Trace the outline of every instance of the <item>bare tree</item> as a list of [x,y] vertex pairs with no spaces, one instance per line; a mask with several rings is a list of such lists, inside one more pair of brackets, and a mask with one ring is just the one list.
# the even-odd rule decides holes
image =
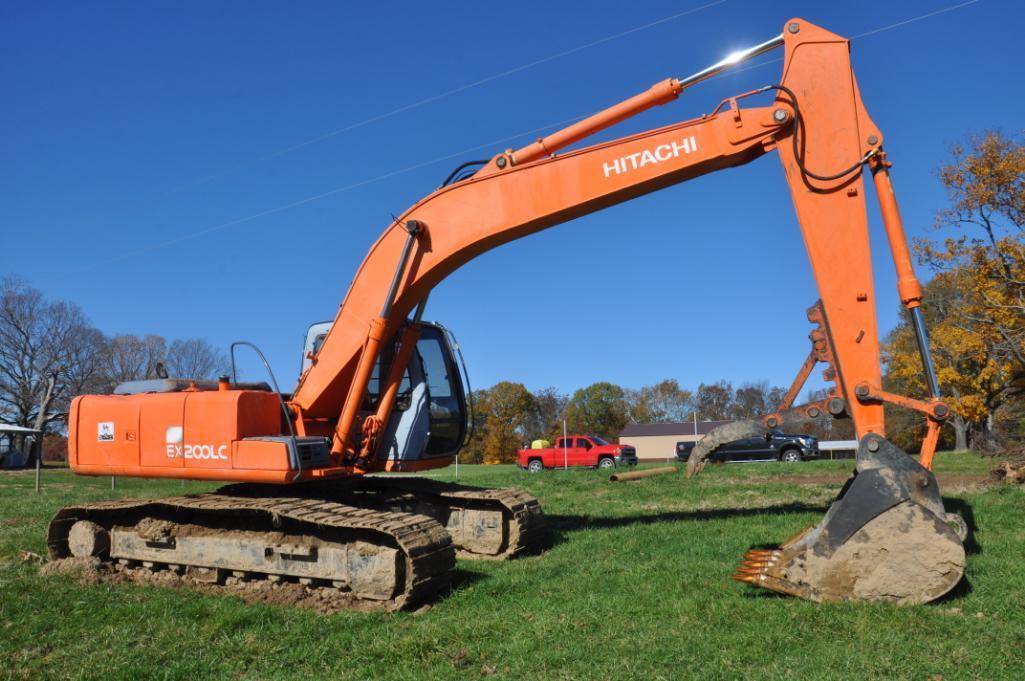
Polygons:
[[768,397],[768,403],[773,406],[774,409],[778,409],[783,402],[788,392],[788,388],[781,386],[776,386],[771,388]]
[[17,279],[8,278],[0,281],[0,419],[17,425],[45,430],[49,424],[65,420],[73,381],[82,381],[85,374],[90,374],[102,335],[91,326],[80,309],[74,304],[62,302],[48,302],[38,290]]
[[104,392],[108,390],[110,381],[105,373],[107,344],[108,340],[99,330],[91,327],[86,327],[79,330],[74,343],[65,346],[64,351],[67,359],[66,368],[59,383],[58,401],[61,403],[63,412],[67,412],[72,398],[77,395]]
[[533,394],[536,408],[536,412],[531,421],[529,432],[530,439],[551,438],[561,432],[561,425],[570,398],[553,386],[539,390]]
[[742,385],[736,388],[730,408],[731,416],[735,419],[742,419],[753,418],[765,414],[773,409],[767,409],[766,398],[769,389],[767,383],[763,382],[759,384],[750,383]]
[[786,389],[778,386],[770,386],[768,382],[764,381],[745,383],[736,389],[730,408],[732,417],[738,419],[754,418],[771,413],[776,410],[786,393]]
[[666,379],[653,385],[626,391],[626,400],[629,420],[640,423],[662,423],[683,422],[694,410],[694,395],[688,390],[681,388],[676,379]]
[[733,388],[731,382],[724,380],[711,384],[700,383],[694,397],[694,405],[700,418],[707,420],[725,420],[730,418],[730,409],[733,398]]
[[196,338],[173,341],[167,351],[165,362],[167,370],[171,376],[184,378],[207,379],[212,379],[230,371],[230,362],[224,353],[216,349],[206,339]]
[[157,363],[163,361],[167,353],[167,344],[165,338],[155,335],[148,335],[142,338],[129,334],[121,334],[107,341],[103,358],[103,374],[110,390],[120,382],[157,377]]

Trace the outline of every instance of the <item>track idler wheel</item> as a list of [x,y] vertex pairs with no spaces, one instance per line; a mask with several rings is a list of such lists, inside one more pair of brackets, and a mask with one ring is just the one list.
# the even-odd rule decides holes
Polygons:
[[965,551],[956,524],[948,520],[934,475],[884,438],[871,434],[862,438],[857,455],[856,469],[819,524],[797,535],[776,549],[753,549],[747,553],[734,579],[753,585],[819,602],[857,601],[917,604],[933,601],[950,591],[961,580],[965,567]]

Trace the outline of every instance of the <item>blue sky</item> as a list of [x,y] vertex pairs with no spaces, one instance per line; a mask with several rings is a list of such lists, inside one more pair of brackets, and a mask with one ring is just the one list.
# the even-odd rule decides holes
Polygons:
[[[670,76],[686,76],[728,54],[778,34],[787,18],[799,16],[851,37],[956,4],[956,0],[917,2],[725,2],[557,58],[547,58],[713,1],[688,2],[346,3],[186,2],[181,3],[9,2],[0,5],[0,76],[6,100],[0,112],[0,230],[4,246],[2,273],[20,275],[52,297],[75,301],[103,331],[205,338],[222,347],[243,338],[262,346],[284,387],[297,376],[302,338],[307,324],[333,316],[360,261],[390,218],[436,187],[454,165],[531,141],[538,133],[503,139],[600,109]],[[722,378],[787,384],[807,353],[805,309],[817,297],[783,176],[774,154],[747,166],[702,178],[566,224],[487,253],[443,282],[431,298],[426,318],[441,320],[458,334],[476,387],[506,379],[570,390],[603,379],[634,388],[671,376],[690,386]],[[853,59],[864,101],[884,133],[908,234],[929,236],[934,213],[945,201],[934,172],[952,143],[988,127],[1019,134],[1022,124],[1020,28],[1025,14],[1020,3],[985,1],[853,40]],[[714,80],[687,92],[679,100],[620,125],[596,140],[654,127],[709,112],[722,98],[779,80],[780,64],[768,64]],[[872,218],[880,323],[884,331],[897,322],[896,286],[880,222]],[[309,144],[304,142],[540,60],[538,64]]]

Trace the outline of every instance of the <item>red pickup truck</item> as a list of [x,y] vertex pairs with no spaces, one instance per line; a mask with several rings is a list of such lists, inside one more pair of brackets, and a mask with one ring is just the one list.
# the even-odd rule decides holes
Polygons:
[[628,445],[614,445],[597,436],[572,435],[566,438],[558,438],[554,446],[540,449],[527,448],[517,450],[518,466],[531,472],[539,472],[546,468],[559,468],[567,465],[575,467],[595,467],[601,469],[607,469],[622,465],[637,465],[636,449]]

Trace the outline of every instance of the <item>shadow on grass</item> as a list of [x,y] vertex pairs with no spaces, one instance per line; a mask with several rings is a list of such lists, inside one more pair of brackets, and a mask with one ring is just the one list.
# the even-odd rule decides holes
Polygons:
[[482,573],[462,568],[457,568],[453,571],[452,575],[450,588],[451,592],[456,592],[467,588],[485,579],[486,575]]
[[949,513],[956,513],[961,516],[964,520],[968,529],[967,539],[963,542],[967,554],[972,555],[982,553],[982,548],[976,541],[975,536],[977,527],[973,511],[971,505],[962,499],[954,497],[943,497],[943,504]]
[[612,517],[596,517],[588,515],[547,515],[549,526],[549,546],[554,546],[566,540],[568,534],[587,529],[613,529],[635,525],[647,525],[665,523],[740,518],[767,514],[772,515],[790,513],[824,513],[829,505],[798,503],[797,502],[757,507],[643,514]]
[[[948,513],[956,513],[962,517],[968,529],[967,537],[963,544],[967,555],[974,555],[982,552],[982,548],[977,542],[975,538],[977,527],[973,510],[970,504],[962,499],[954,497],[943,497],[943,504]],[[951,591],[929,604],[932,605],[941,605],[962,599],[974,590],[966,574]]]
[[[546,515],[549,527],[547,549],[564,541],[568,533],[589,529],[613,529],[635,525],[739,518],[767,514],[775,515],[790,513],[825,513],[830,504],[789,503],[757,507],[643,514],[609,517],[597,517],[589,515]],[[968,528],[968,537],[964,543],[966,552],[971,555],[981,553],[982,548],[975,540],[976,523],[971,505],[959,498],[943,498],[944,506],[950,512],[959,514],[965,521]],[[775,548],[756,546],[755,548]]]
[[967,576],[963,576],[956,586],[950,591],[936,600],[930,602],[929,605],[941,605],[962,599],[974,590]]

